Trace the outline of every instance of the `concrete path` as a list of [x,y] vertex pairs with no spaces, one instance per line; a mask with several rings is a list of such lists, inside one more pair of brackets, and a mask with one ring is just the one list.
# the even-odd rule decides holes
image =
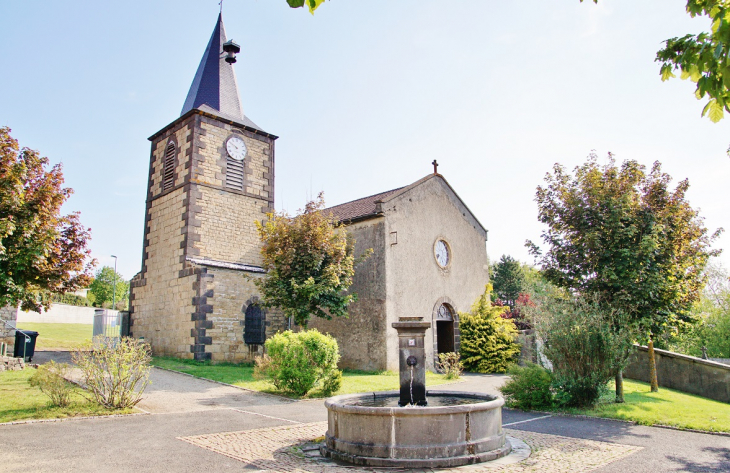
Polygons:
[[[97,418],[0,426],[0,472],[90,472],[145,471],[156,472],[252,470],[245,463],[183,441],[178,438],[325,421],[327,416],[322,400],[294,401],[276,396],[254,393],[161,370],[154,369],[152,383],[141,407],[155,414],[107,418]],[[642,447],[640,451],[594,471],[605,472],[730,472],[730,437],[674,431],[603,420],[548,416],[504,409],[503,416],[504,427],[511,432],[546,434]],[[467,375],[462,382],[439,387],[435,389],[494,393],[504,381],[504,376]],[[559,466],[559,449],[555,461]]]

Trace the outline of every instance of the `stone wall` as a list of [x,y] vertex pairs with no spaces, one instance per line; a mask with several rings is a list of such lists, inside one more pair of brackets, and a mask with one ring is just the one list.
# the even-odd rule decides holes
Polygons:
[[15,330],[6,324],[6,322],[15,325],[17,318],[17,308],[9,306],[0,308],[0,343],[5,343],[7,352],[12,354],[15,341]]
[[[658,382],[660,386],[693,394],[723,402],[730,403],[730,366],[715,362],[659,349],[655,349]],[[649,374],[648,347],[636,346],[636,350],[632,355],[629,365],[624,372],[625,377],[650,383]]]
[[18,324],[22,329],[22,323],[26,322],[35,323],[60,323],[83,324],[93,324],[94,318],[95,308],[69,305],[60,303],[54,303],[49,310],[41,312],[19,310],[17,316]]
[[[245,322],[245,313],[248,306],[259,302],[259,293],[253,281],[260,275],[230,269],[209,267],[207,272],[212,278],[212,296],[208,298],[207,302],[210,306],[210,312],[205,319],[210,322],[210,327],[206,330],[205,335],[210,338],[210,345],[206,347],[206,352],[212,353],[212,361],[227,361],[232,362],[253,361],[254,357],[263,353],[263,345],[247,345],[244,340]],[[280,331],[286,330],[288,321],[280,311],[265,309],[264,313],[266,332],[266,338]]]
[[15,358],[11,356],[0,356],[0,372],[7,371],[15,371],[24,369],[26,366],[25,362],[23,358]]
[[338,318],[330,321],[314,317],[310,322],[309,328],[315,328],[324,333],[331,334],[337,339],[341,357],[339,367],[344,368],[360,369],[373,371],[387,369],[386,333],[393,328],[386,325],[387,321],[385,310],[385,248],[384,219],[380,218],[349,225],[346,229],[355,237],[355,255],[360,255],[369,248],[375,249],[372,255],[356,267],[353,284],[348,292],[358,294],[358,300],[348,308],[348,319]]

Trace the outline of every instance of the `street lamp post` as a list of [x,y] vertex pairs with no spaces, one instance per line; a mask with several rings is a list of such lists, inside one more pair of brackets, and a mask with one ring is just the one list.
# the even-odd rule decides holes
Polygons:
[[116,297],[116,285],[117,265],[117,258],[115,255],[111,255],[115,260],[114,270],[113,283],[113,299],[112,310],[115,310],[116,302],[115,295]]

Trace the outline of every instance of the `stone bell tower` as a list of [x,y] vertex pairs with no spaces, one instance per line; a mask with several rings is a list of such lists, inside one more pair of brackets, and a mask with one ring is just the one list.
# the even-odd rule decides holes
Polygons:
[[274,208],[274,154],[276,136],[264,131],[243,114],[233,65],[240,48],[232,41],[227,41],[221,15],[219,16],[185,101],[180,117],[151,136],[151,151],[145,216],[142,267],[131,283],[130,335],[150,342],[154,354],[185,358],[242,361],[259,352],[267,334],[285,326],[284,316],[264,311],[258,304],[258,293],[251,279],[262,276],[260,246],[255,224]]

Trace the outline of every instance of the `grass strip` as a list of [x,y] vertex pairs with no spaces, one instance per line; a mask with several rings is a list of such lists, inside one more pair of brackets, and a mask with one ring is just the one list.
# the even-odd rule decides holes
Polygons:
[[70,350],[85,343],[91,342],[93,333],[93,324],[87,324],[46,323],[18,323],[18,328],[22,330],[28,330],[37,331],[39,335],[36,340],[36,351],[49,350]]
[[[280,394],[272,384],[265,380],[256,380],[253,376],[253,366],[247,364],[221,363],[215,363],[166,357],[153,357],[152,365],[172,370],[257,391],[276,394]],[[380,372],[370,372],[355,370],[343,370],[343,381],[341,389],[336,393],[337,395],[354,393],[395,390],[399,389],[399,378],[397,373],[388,371]],[[455,380],[446,380],[444,375],[427,372],[426,379],[429,386],[451,383]],[[320,388],[316,388],[304,398],[318,398],[325,397]]]
[[30,386],[28,381],[35,371],[32,367],[19,371],[8,371],[0,373],[0,423],[34,419],[52,419],[85,416],[92,416],[133,413],[134,409],[113,410],[102,407],[93,402],[86,399],[83,395],[83,390],[77,387],[73,387],[72,402],[68,407],[62,408],[49,405],[49,398],[41,392],[39,388]]
[[712,400],[670,389],[660,387],[659,392],[655,393],[650,392],[650,385],[639,381],[629,380],[624,380],[624,391],[625,403],[619,404],[615,403],[614,384],[609,385],[610,391],[602,396],[597,406],[592,409],[562,408],[553,411],[572,414],[632,421],[642,425],[661,425],[684,429],[688,429],[715,432],[730,432],[730,404]]

